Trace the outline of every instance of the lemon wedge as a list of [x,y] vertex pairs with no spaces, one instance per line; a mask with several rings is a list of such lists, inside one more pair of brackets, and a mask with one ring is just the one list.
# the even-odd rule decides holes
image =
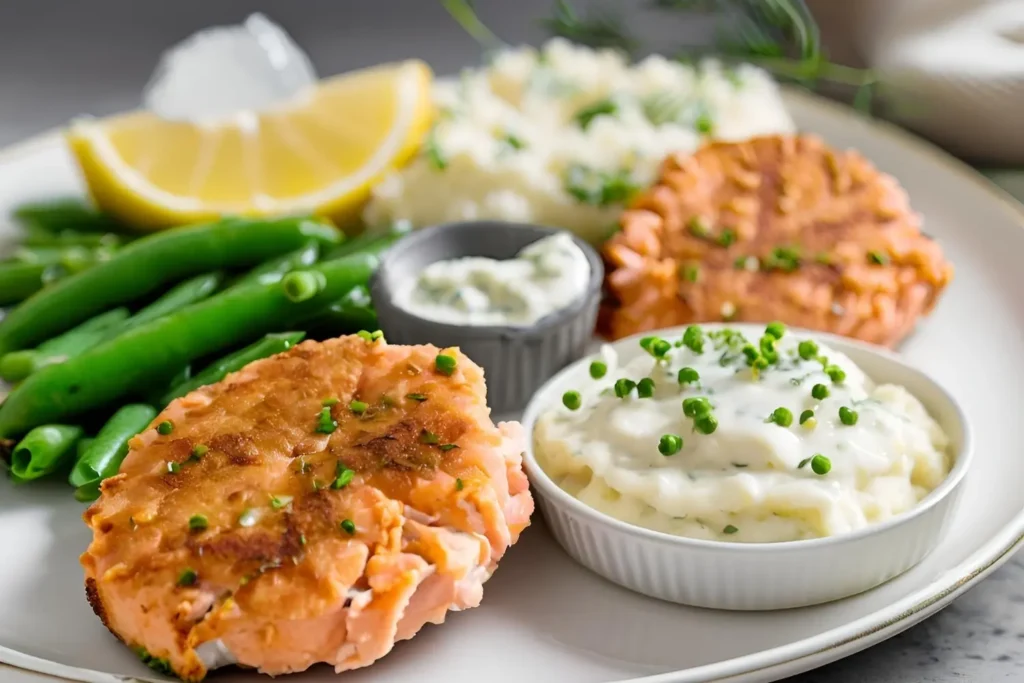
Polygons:
[[312,213],[340,221],[350,220],[368,197],[370,189],[384,174],[408,160],[419,148],[432,120],[431,71],[423,62],[412,60],[348,73],[325,80],[285,102],[255,111],[242,111],[210,120],[170,120],[142,110],[108,118],[75,122],[66,136],[97,206],[142,229],[157,229],[229,215],[249,216]]

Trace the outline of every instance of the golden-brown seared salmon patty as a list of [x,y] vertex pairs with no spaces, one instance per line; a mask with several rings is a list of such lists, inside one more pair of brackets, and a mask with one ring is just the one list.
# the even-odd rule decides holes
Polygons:
[[341,670],[364,666],[385,655],[397,640],[412,637],[425,623],[442,623],[447,611],[475,607],[495,564],[528,524],[534,506],[520,462],[524,441],[518,423],[491,423],[481,368],[457,351],[426,346],[404,347],[354,336],[321,342],[306,342],[173,402],[132,445],[119,474],[103,483],[101,497],[84,515],[95,536],[82,558],[89,601],[110,630],[147,659],[189,681],[199,680],[214,666],[233,662],[272,674],[300,671],[319,661]]
[[621,229],[605,246],[609,302],[602,312],[601,329],[612,338],[686,323],[728,320],[762,322],[778,320],[794,326],[832,332],[890,346],[896,345],[933,306],[954,272],[937,243],[921,232],[921,219],[911,210],[906,194],[894,179],[878,171],[856,151],[835,151],[813,135],[760,137],[740,143],[712,143],[691,156],[673,155],[664,161],[658,183],[634,201],[621,218]]

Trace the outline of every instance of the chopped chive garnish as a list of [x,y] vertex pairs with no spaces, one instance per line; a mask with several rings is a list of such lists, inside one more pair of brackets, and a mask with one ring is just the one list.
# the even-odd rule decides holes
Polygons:
[[340,524],[340,528],[344,531],[350,535],[354,535],[356,532],[356,527],[354,522],[350,519],[344,519]]
[[858,413],[845,406],[839,407],[838,413],[840,420],[845,426],[852,426],[856,424],[858,420]]
[[682,274],[685,280],[691,283],[695,283],[699,280],[700,272],[699,266],[691,264],[688,264],[682,268]]
[[423,430],[420,435],[419,442],[423,444],[430,445],[435,445],[440,443],[440,439],[438,435],[427,430]]
[[765,334],[777,340],[781,339],[784,335],[785,331],[785,326],[782,322],[776,321],[766,325]]
[[806,423],[810,419],[814,418],[814,411],[809,409],[802,412],[799,417],[799,424],[802,425]]
[[650,377],[643,377],[637,384],[637,394],[639,398],[652,398],[655,390],[655,382]]
[[321,401],[322,407],[331,407],[339,403],[339,399],[331,397],[330,398],[326,398]]
[[299,544],[300,546],[304,546],[307,544],[307,540],[305,534],[300,534],[299,539]]
[[457,362],[454,356],[439,353],[435,359],[435,369],[441,374],[447,376],[451,376],[454,372],[457,366]]
[[427,400],[427,396],[421,393],[410,393],[406,395],[407,399],[418,402],[423,402]]
[[636,387],[636,383],[631,380],[623,378],[616,381],[614,385],[614,391],[617,398],[626,398]]
[[443,452],[448,452],[459,447],[455,444],[443,444],[438,447]]
[[702,354],[704,341],[703,332],[699,326],[694,325],[690,325],[685,330],[682,341],[684,345],[696,354]]
[[700,381],[700,377],[698,371],[691,367],[684,367],[679,370],[677,377],[679,384],[692,384]]
[[718,426],[718,422],[714,415],[707,413],[709,414],[698,415],[694,421],[694,427],[697,432],[705,435],[709,435],[715,432]]
[[723,527],[723,533],[729,535],[734,534],[738,532],[738,528],[731,524]]
[[458,492],[459,491],[463,490],[464,486],[464,482],[461,478],[457,478],[455,484],[455,488]]
[[822,400],[828,397],[830,393],[829,389],[826,385],[818,383],[813,386],[811,392],[812,397],[817,400]]
[[726,248],[732,245],[736,240],[736,233],[734,230],[726,228],[720,234],[718,240],[719,245]]
[[707,236],[710,231],[706,223],[702,217],[698,216],[693,216],[688,223],[688,229],[694,236],[702,238]]
[[166,468],[168,473],[175,474],[180,473],[181,467],[179,463],[174,461],[169,461]]
[[161,422],[157,425],[156,430],[160,435],[168,435],[173,432],[174,426],[172,422],[167,420]]
[[177,581],[177,585],[183,587],[187,587],[195,585],[198,579],[198,575],[196,571],[191,568],[185,568],[179,575]]
[[207,517],[201,514],[191,515],[188,521],[189,532],[196,533],[206,530],[208,527],[208,521]]
[[750,344],[746,344],[746,345],[742,347],[742,352],[746,358],[748,365],[751,365],[756,359],[760,357],[760,353],[757,348]]
[[315,431],[318,433],[329,434],[333,433],[339,424],[334,420],[332,416],[330,407],[323,407],[318,417],[317,426]]
[[810,460],[811,468],[814,473],[820,475],[826,475],[831,469],[831,463],[830,459],[820,454],[815,454]]
[[889,256],[883,252],[875,251],[868,251],[868,260],[871,264],[878,265],[885,265],[889,263]]
[[356,472],[346,467],[343,462],[339,461],[336,465],[336,476],[330,487],[335,490],[344,488],[351,482]]
[[563,405],[570,410],[574,411],[580,409],[582,401],[580,393],[577,391],[571,390],[565,392],[562,397]]
[[661,454],[665,456],[671,456],[679,452],[683,446],[683,440],[680,436],[672,434],[665,434],[659,439],[658,449]]
[[824,368],[825,372],[834,383],[842,383],[846,377],[846,373],[840,368],[834,365],[830,365]]
[[270,504],[273,509],[281,509],[285,507],[292,502],[293,498],[292,496],[285,495],[283,496],[271,496]]
[[662,359],[671,349],[671,344],[665,340],[654,336],[645,337],[640,340],[640,346],[652,356],[658,359]]
[[370,406],[365,402],[357,400],[352,400],[349,404],[349,408],[351,412],[357,415],[363,415]]
[[817,357],[819,350],[817,343],[812,340],[804,340],[799,343],[798,348],[798,355],[804,360],[809,361]]
[[812,458],[806,458],[802,460],[801,460],[798,465],[798,469],[801,469],[808,465],[811,462]]
[[683,400],[682,404],[684,415],[688,417],[695,417],[711,413],[711,405],[707,398],[703,397],[691,397]]
[[793,418],[792,413],[790,410],[784,407],[779,407],[774,410],[771,415],[766,421],[782,427],[789,427],[792,423]]
[[589,370],[590,376],[594,379],[598,379],[603,378],[606,374],[608,369],[606,363],[599,361],[593,361],[590,365]]

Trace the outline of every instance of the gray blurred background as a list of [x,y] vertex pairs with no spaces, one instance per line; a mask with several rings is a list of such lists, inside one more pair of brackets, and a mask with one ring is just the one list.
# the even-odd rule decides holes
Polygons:
[[[479,59],[479,46],[451,20],[437,0],[161,0],[5,0],[0,3],[0,147],[61,124],[80,114],[103,115],[134,108],[162,50],[197,30],[212,25],[237,23],[256,10],[284,26],[309,53],[321,77],[389,60],[419,57],[429,62],[438,73],[452,72]],[[647,0],[573,0],[574,8],[602,7],[628,19],[647,51],[673,51],[678,44],[711,41],[713,21],[706,19],[688,23],[651,11]],[[539,43],[547,36],[538,19],[550,15],[553,0],[476,0],[476,6],[483,21],[508,43]],[[826,42],[834,58],[846,61],[852,58],[843,27],[843,17],[857,9],[854,0],[820,0],[812,3],[826,34]]]

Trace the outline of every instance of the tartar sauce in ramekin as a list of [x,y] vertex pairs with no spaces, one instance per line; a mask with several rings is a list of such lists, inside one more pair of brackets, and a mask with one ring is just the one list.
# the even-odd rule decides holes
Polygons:
[[645,338],[641,343],[648,353],[619,368],[613,351],[606,347],[591,367],[591,378],[565,394],[563,404],[541,416],[534,433],[538,463],[560,486],[586,504],[623,521],[680,536],[744,542],[778,542],[830,536],[856,530],[909,510],[945,479],[950,468],[947,437],[915,397],[899,385],[874,385],[849,358],[811,339],[799,337],[774,322],[761,338],[747,338],[736,330],[689,327],[683,339]]
[[546,316],[570,305],[585,294],[590,276],[590,267],[587,257],[569,233],[562,232],[541,239],[522,249],[514,258],[503,260],[479,257],[468,257],[439,261],[428,266],[403,288],[396,292],[395,304],[422,318],[444,323],[478,326],[530,326]]

